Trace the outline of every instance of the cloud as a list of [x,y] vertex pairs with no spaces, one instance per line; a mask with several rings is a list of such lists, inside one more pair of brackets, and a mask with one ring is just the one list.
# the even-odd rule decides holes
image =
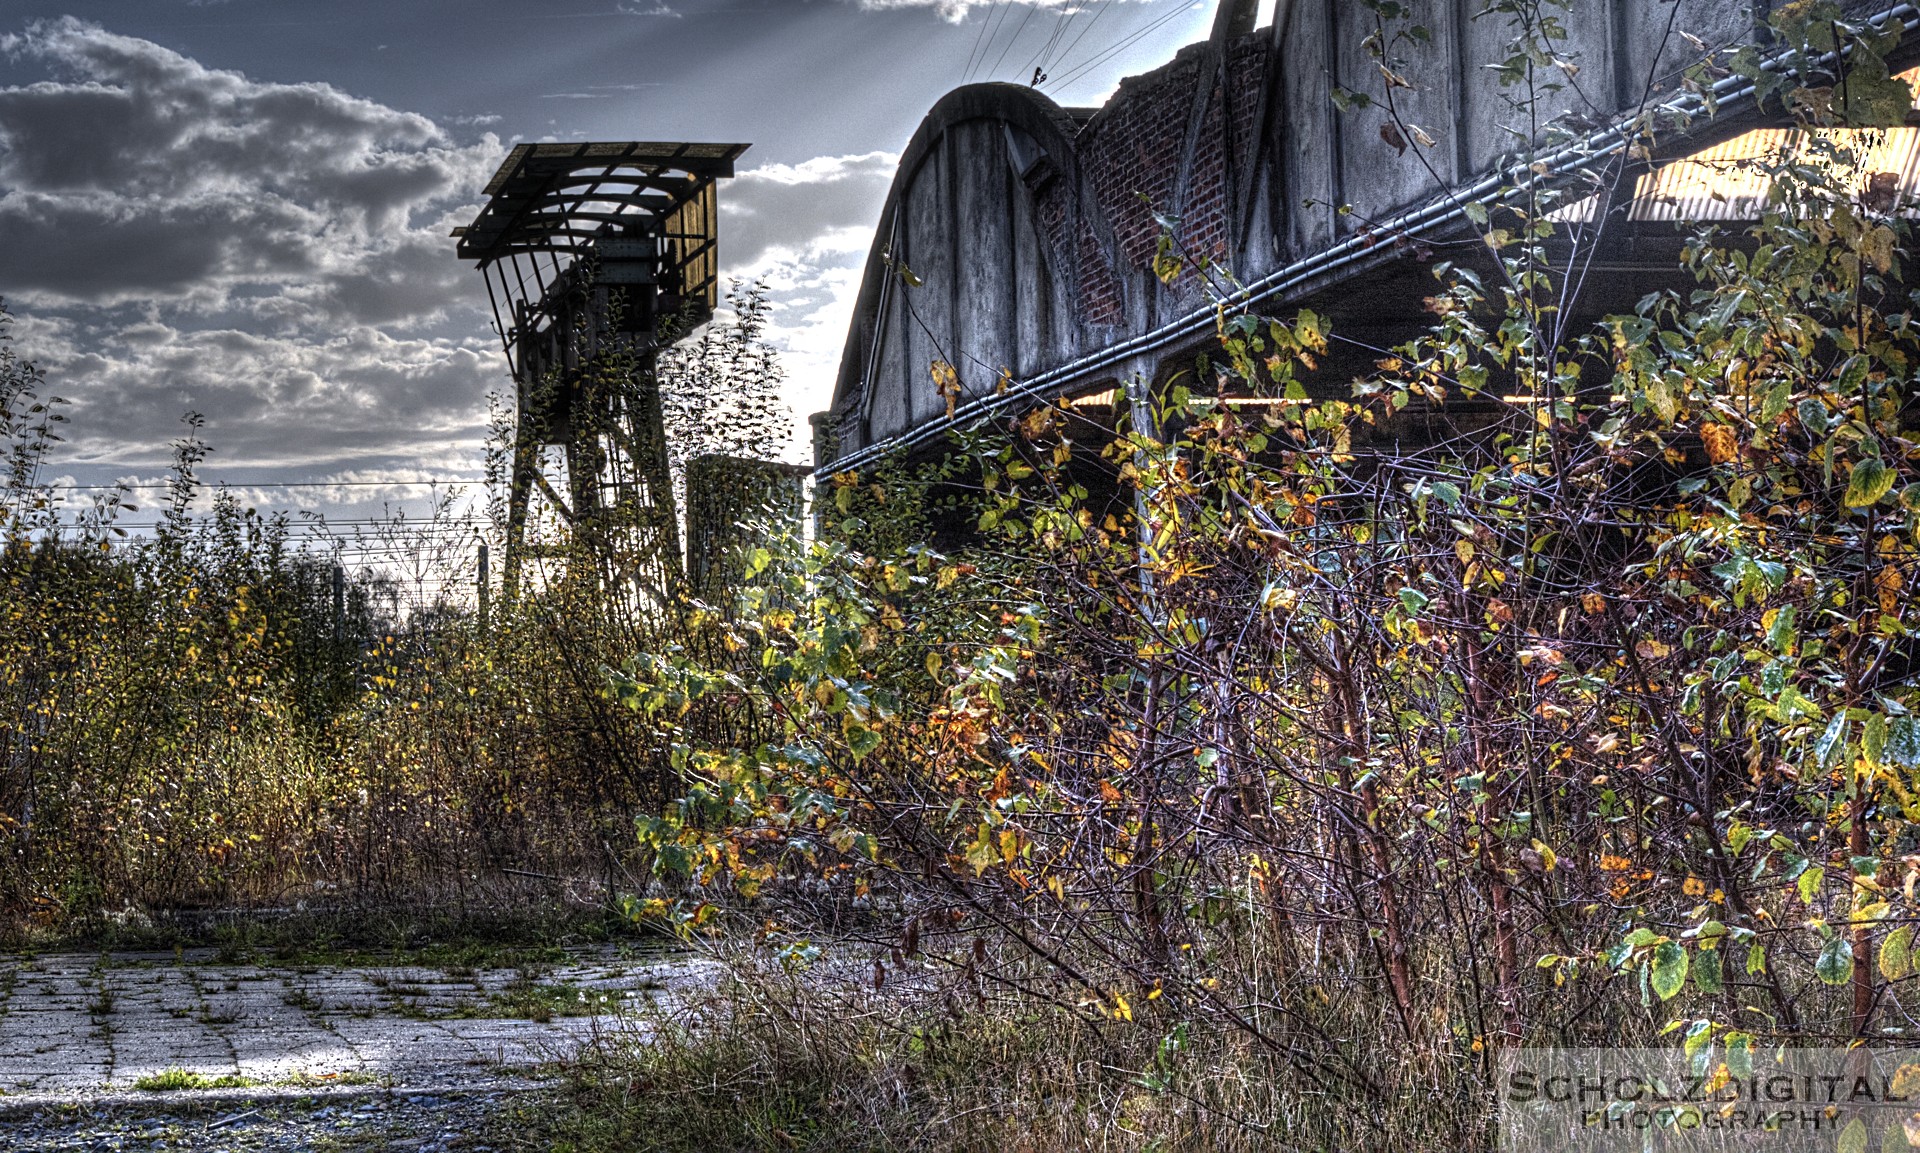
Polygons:
[[871,153],[819,157],[795,164],[772,164],[744,170],[722,186],[721,255],[728,275],[738,281],[764,283],[771,306],[767,338],[781,351],[785,378],[783,395],[797,417],[788,455],[795,459],[810,459],[807,415],[827,405],[874,229],[899,162],[897,153]]
[[865,228],[870,236],[899,163],[897,153],[872,152],[852,155],[819,157],[797,164],[774,164],[744,170],[723,185],[720,194],[723,207],[721,246],[723,259],[731,266],[742,267],[756,265],[776,245],[805,244],[826,232],[851,227]]
[[183,409],[206,412],[218,462],[331,470],[351,461],[449,460],[450,445],[465,445],[459,471],[470,471],[486,392],[503,381],[504,364],[482,321],[479,279],[454,258],[448,230],[473,216],[481,187],[505,151],[495,136],[459,141],[429,118],[350,95],[330,85],[271,83],[208,67],[159,45],[67,17],[0,38],[0,48],[18,64],[41,67],[49,78],[0,89],[0,278],[22,315],[17,334],[74,403],[70,459],[99,466],[163,462]]
[[[160,45],[66,18],[0,38],[0,51],[46,78],[0,89],[0,279],[20,317],[15,336],[75,406],[60,467],[92,482],[163,467],[184,410],[207,414],[208,475],[272,473],[285,480],[473,474],[481,458],[487,392],[507,385],[505,361],[489,328],[480,277],[454,257],[450,228],[471,219],[504,145],[467,128],[357,97],[327,84],[283,84],[209,67]],[[874,226],[898,161],[893,153],[873,152],[751,167],[723,185],[721,250],[729,278],[765,280],[774,308],[769,336],[785,352],[789,397],[798,418],[789,455],[805,458],[805,414],[825,404]],[[283,499],[341,507],[325,490],[279,490]],[[607,95],[639,86],[607,84],[580,91]]]
[[67,18],[30,25],[25,33],[0,37],[0,51],[51,69],[56,79],[0,89],[0,265],[13,290],[60,302],[102,304],[169,298],[218,308],[235,289],[331,275],[377,263],[415,243],[419,214],[474,195],[503,151],[495,138],[456,144],[430,119],[347,95],[327,84],[258,83],[236,72],[212,70],[161,46]]
[[486,383],[501,375],[498,346],[480,338],[406,337],[361,325],[328,337],[293,339],[242,328],[182,328],[151,320],[118,325],[110,317],[89,322],[33,318],[19,333],[72,400],[71,456],[94,466],[148,467],[164,459],[183,411],[196,410],[208,416],[207,440],[215,446],[214,474],[231,467],[297,468],[311,474],[339,468],[342,462],[394,461],[454,472],[471,472],[481,434],[477,416]]
[[[952,23],[960,23],[973,9],[992,9],[1005,0],[851,0],[864,10],[887,10],[913,8],[929,8],[942,18]],[[1097,6],[1092,0],[1012,0],[1012,6],[1035,8],[1048,11],[1082,12]],[[1151,0],[1132,0],[1132,2],[1151,2]]]

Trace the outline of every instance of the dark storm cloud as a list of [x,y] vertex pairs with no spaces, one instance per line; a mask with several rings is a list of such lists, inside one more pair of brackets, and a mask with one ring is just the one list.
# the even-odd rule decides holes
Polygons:
[[0,290],[27,306],[20,334],[74,402],[73,453],[100,464],[147,464],[162,456],[184,409],[204,411],[220,460],[296,466],[371,456],[434,458],[472,440],[484,394],[502,375],[497,351],[479,322],[478,281],[451,256],[448,228],[468,215],[503,149],[492,136],[462,144],[426,117],[351,96],[329,85],[271,83],[204,66],[164,47],[71,19],[38,22],[0,41],[10,59],[42,66],[52,78],[0,89]]
[[[427,118],[349,96],[329,85],[260,83],[235,72],[209,69],[163,47],[69,19],[37,23],[0,41],[9,56],[49,66],[57,79],[0,89],[0,276],[8,288],[89,304],[172,296],[208,304],[245,281],[298,286],[303,277],[330,277],[339,286],[359,281],[391,298],[394,270],[380,265],[418,245],[417,216],[474,194],[500,155],[494,138],[460,146]],[[423,299],[447,287],[437,275],[412,295]],[[391,315],[391,309],[370,301],[365,313]]]
[[823,233],[846,228],[871,229],[882,207],[899,158],[894,153],[876,152],[861,155],[817,158],[798,165],[770,165],[744,170],[723,189],[726,210],[722,240],[723,253],[728,265],[743,268],[759,264],[773,248],[802,246]]

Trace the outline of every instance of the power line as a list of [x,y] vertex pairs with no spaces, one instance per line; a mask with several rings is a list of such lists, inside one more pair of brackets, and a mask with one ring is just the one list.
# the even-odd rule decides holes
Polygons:
[[1189,10],[1183,6],[1174,9],[1135,32],[1126,36],[1075,68],[1055,83],[1062,86],[1072,83],[1092,69],[1108,61],[1184,13]]
[[[1005,25],[1008,13],[1014,0],[1007,0],[1004,5],[996,0],[995,7],[999,16],[998,24],[987,34],[985,47],[977,62],[964,79],[970,80],[977,76],[980,66],[984,65],[986,52],[990,52],[993,43],[997,40],[999,32]],[[989,19],[995,14],[990,11]]]
[[1033,75],[1043,74],[1050,54],[1060,41],[1065,30],[1079,12],[1069,4],[1061,9],[1053,32],[1021,70],[1022,74],[1027,74],[1030,69]]
[[1022,36],[1025,30],[1038,10],[1036,6],[1029,6],[1025,16],[1011,37],[1003,48],[993,67],[989,72],[989,79],[992,75],[997,74],[1007,55]]
[[1113,0],[1103,0],[1095,10],[1093,16],[1061,53],[1058,59],[1060,63],[1065,63],[1082,42],[1098,23],[1101,18],[1112,5]]
[[1056,82],[1063,86],[1071,83],[1090,70],[1112,58],[1174,19],[1186,13],[1189,9],[1181,5],[1133,34],[1123,39]]
[[967,80],[976,57],[979,53],[986,34],[987,27],[991,24],[995,11],[999,6],[1000,0],[993,0],[989,7],[987,15],[983,18],[980,31],[976,36],[976,40],[962,73],[962,83]]
[[[227,480],[195,482],[195,487],[204,489],[233,488],[241,489],[276,488],[423,487],[484,483],[485,478],[429,478],[418,480],[372,481],[271,481],[249,482]],[[55,490],[76,491],[137,491],[174,489],[178,482],[154,482],[135,484],[52,484],[44,486]]]

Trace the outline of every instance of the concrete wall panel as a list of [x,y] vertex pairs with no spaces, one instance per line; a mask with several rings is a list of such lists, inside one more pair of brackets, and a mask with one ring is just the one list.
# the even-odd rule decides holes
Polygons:
[[[1453,178],[1453,58],[1450,44],[1453,0],[1401,0],[1413,10],[1407,18],[1385,22],[1364,4],[1338,3],[1335,68],[1342,88],[1371,97],[1372,107],[1352,107],[1340,113],[1335,129],[1342,134],[1342,184],[1353,212],[1343,220],[1348,231],[1359,230],[1410,205],[1431,199]],[[1403,150],[1383,137],[1398,132],[1389,111],[1389,101],[1403,123],[1421,128],[1436,141],[1431,149],[1419,144],[1410,131],[1402,134]],[[1390,60],[1378,61],[1369,53],[1368,42],[1387,41]],[[1390,87],[1382,72],[1383,63],[1413,87]],[[1424,44],[1402,34],[1414,27],[1426,28],[1431,36]]]
[[[1502,86],[1493,67],[1514,51],[1512,16],[1484,13],[1487,0],[1400,0],[1412,10],[1382,27],[1374,9],[1355,0],[1281,0],[1273,28],[1187,46],[1154,72],[1125,80],[1105,107],[1090,116],[1069,114],[1039,92],[1006,83],[968,86],[943,97],[906,150],[888,209],[900,222],[896,253],[925,283],[887,286],[886,239],[875,240],[837,384],[834,424],[850,433],[839,449],[850,452],[946,416],[927,369],[936,358],[956,363],[969,394],[991,390],[1001,365],[1028,379],[1182,316],[1206,299],[1197,277],[1163,290],[1147,270],[1160,229],[1139,195],[1182,217],[1181,240],[1193,253],[1222,261],[1244,280],[1311,258],[1347,236],[1493,174],[1561,113],[1578,114],[1568,128],[1588,129],[1678,95],[1680,72],[1701,54],[1683,32],[1714,47],[1739,47],[1754,39],[1753,0],[1575,0],[1566,10],[1545,6],[1567,33],[1551,43],[1570,68],[1536,63],[1538,106],[1529,110],[1525,84]],[[1390,90],[1400,120],[1434,139],[1428,148],[1406,127],[1404,152],[1382,134],[1389,88],[1367,40],[1385,35],[1390,67],[1412,84]],[[1335,111],[1334,88],[1370,96],[1373,106]],[[1852,12],[1879,11],[1889,0],[1853,0]],[[1417,24],[1427,33],[1415,40],[1394,35]]]
[[993,121],[975,120],[954,126],[949,132],[948,156],[953,159],[951,183],[955,198],[953,225],[956,247],[957,307],[952,345],[963,385],[970,396],[991,390],[1001,366],[1011,367],[1016,359],[1014,332],[1018,303],[1015,235],[1010,200],[1012,173],[1006,151],[1005,132]]

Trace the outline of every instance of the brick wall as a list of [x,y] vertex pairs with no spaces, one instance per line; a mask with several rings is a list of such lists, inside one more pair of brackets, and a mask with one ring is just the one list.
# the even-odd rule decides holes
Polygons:
[[[1255,150],[1271,36],[1265,31],[1237,39],[1229,48],[1228,84],[1220,87],[1206,47],[1194,45],[1160,70],[1127,80],[1076,140],[1086,194],[1113,229],[1121,269],[1107,268],[1097,245],[1084,235],[1077,246],[1086,305],[1106,316],[1107,301],[1094,287],[1103,274],[1115,282],[1113,309],[1122,311],[1117,295],[1119,276],[1150,265],[1161,231],[1153,212],[1181,216],[1178,239],[1189,255],[1231,265],[1235,200],[1231,169],[1250,164]],[[1191,147],[1191,168],[1182,172],[1194,102],[1201,84],[1207,85],[1205,109]],[[1192,293],[1199,285],[1189,282],[1176,287]]]
[[1077,256],[1082,305],[1086,322],[1098,325],[1118,326],[1124,322],[1125,314],[1120,281],[1106,259],[1090,224],[1083,217],[1077,240]]
[[1201,81],[1203,56],[1189,51],[1161,70],[1122,82],[1121,88],[1075,141],[1090,192],[1113,229],[1121,260],[1130,268],[1142,267],[1152,258],[1160,232],[1151,212],[1174,210],[1190,111],[1196,85]]
[[[1176,236],[1189,259],[1224,263],[1229,260],[1227,215],[1231,198],[1226,185],[1227,175],[1226,165],[1227,147],[1223,93],[1217,85],[1211,89],[1196,144],[1184,202],[1181,207],[1181,228]],[[1197,275],[1196,269],[1186,275]]]

